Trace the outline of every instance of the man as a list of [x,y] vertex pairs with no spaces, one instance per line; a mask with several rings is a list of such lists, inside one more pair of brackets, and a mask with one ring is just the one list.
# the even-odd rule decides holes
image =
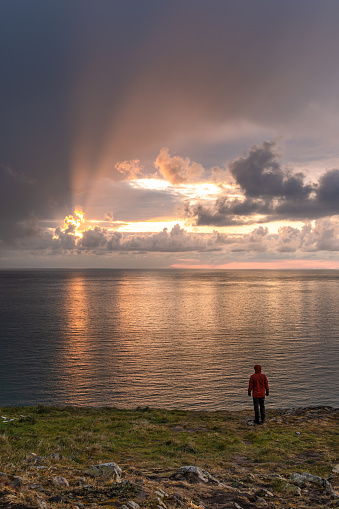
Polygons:
[[[249,382],[248,391],[248,396],[253,396],[253,400],[255,416],[255,423],[260,425],[260,417],[261,415],[261,423],[265,423],[265,395],[269,396],[269,387],[267,377],[261,371],[261,365],[255,365],[254,367],[255,373],[251,375]],[[259,406],[260,407],[260,416],[259,414]]]

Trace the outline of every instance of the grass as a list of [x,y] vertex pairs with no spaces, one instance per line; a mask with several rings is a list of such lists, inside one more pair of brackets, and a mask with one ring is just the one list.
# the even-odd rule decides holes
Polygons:
[[166,469],[176,468],[185,465],[196,465],[207,470],[215,471],[233,463],[250,462],[255,470],[259,466],[262,471],[272,469],[272,463],[277,464],[281,473],[295,471],[307,471],[317,475],[328,476],[339,459],[338,413],[325,417],[305,413],[281,418],[281,411],[270,410],[267,425],[256,427],[249,427],[245,419],[253,416],[247,412],[198,412],[142,408],[134,410],[123,410],[112,408],[93,409],[69,407],[61,408],[38,406],[22,408],[3,408],[1,414],[14,421],[5,423],[0,420],[0,470],[13,473],[27,467],[30,453],[44,457],[44,466],[56,462],[61,466],[70,465],[80,469],[92,464],[114,461],[124,468],[132,467],[139,469],[151,468]]

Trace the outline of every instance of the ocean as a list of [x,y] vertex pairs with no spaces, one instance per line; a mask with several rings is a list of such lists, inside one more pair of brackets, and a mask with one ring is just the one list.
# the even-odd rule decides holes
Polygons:
[[276,408],[327,405],[339,407],[339,312],[339,271],[283,271],[125,270],[104,270],[0,270],[0,406],[27,405],[75,405],[96,407],[107,406],[130,408],[141,406],[215,411],[244,409],[253,406],[246,390],[254,364],[261,364],[270,384],[270,394],[267,398],[267,407]]

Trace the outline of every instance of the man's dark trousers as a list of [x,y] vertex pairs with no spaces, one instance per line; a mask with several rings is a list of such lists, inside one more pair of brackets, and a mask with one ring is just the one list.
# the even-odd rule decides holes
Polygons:
[[[257,398],[253,397],[254,410],[255,414],[255,421],[258,425],[260,422],[260,416],[261,414],[261,422],[264,422],[265,420],[265,397],[259,398]],[[260,415],[259,413],[259,406],[260,407]]]

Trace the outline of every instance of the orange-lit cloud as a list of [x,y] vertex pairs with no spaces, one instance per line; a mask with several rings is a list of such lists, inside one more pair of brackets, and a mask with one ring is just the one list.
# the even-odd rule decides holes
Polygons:
[[184,159],[178,156],[170,156],[169,149],[164,147],[161,150],[154,163],[156,167],[164,178],[173,185],[177,185],[196,180],[200,178],[204,173],[204,169],[201,164],[195,162],[191,162],[189,158]]
[[83,238],[83,232],[80,230],[81,226],[85,221],[83,212],[80,209],[76,209],[73,214],[65,217],[63,227],[60,226],[56,228],[53,236],[54,248],[61,247],[67,250],[71,250],[76,249],[77,241]]
[[300,259],[301,253],[307,253],[314,258],[313,253],[324,252],[339,252],[339,216],[328,219],[317,220],[312,224],[307,224],[298,229],[287,225],[279,228],[277,233],[271,234],[267,226],[259,226],[248,233],[240,234],[227,234],[216,231],[212,233],[201,233],[189,231],[178,224],[173,225],[171,229],[164,228],[160,231],[142,232],[137,229],[128,231],[121,231],[104,228],[95,223],[88,227],[84,227],[85,219],[81,211],[76,211],[73,215],[67,216],[64,221],[64,226],[55,228],[53,240],[50,247],[54,249],[75,250],[79,253],[109,254],[115,252],[179,253],[190,252],[202,253],[215,252],[227,254],[231,258],[241,258],[241,264],[250,263],[245,257],[265,254],[265,261],[270,260],[293,256]]
[[73,235],[76,237],[82,238],[83,234],[79,229],[80,229],[81,225],[85,222],[84,215],[81,209],[75,209],[74,214],[72,215],[66,216],[64,220],[64,227],[62,230],[64,233]]
[[136,159],[135,160],[119,162],[115,164],[115,167],[127,180],[134,179],[141,176],[142,175],[142,171],[144,167],[140,162],[140,160]]

